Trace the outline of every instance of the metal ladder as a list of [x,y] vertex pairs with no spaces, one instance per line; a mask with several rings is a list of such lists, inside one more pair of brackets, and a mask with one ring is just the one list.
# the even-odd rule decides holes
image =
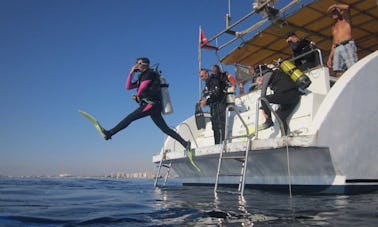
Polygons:
[[167,170],[164,177],[164,182],[162,186],[165,186],[171,170],[172,166],[172,161],[168,161],[165,156],[167,151],[164,151],[162,155],[162,157],[158,166],[158,168],[156,174],[155,173],[154,187],[159,187],[158,182],[160,178],[162,178],[161,174],[160,176],[162,166],[163,167],[168,169]]
[[[167,182],[170,172],[172,168],[172,160],[167,160],[166,157],[166,153],[171,150],[164,150],[162,154],[162,156],[155,175],[154,186],[155,187],[159,187],[158,182],[160,178],[162,178],[161,174],[160,176],[162,166],[163,167],[168,169],[164,177],[164,182],[162,186],[165,186]],[[190,134],[192,138],[193,144],[195,144],[196,147],[198,147],[198,144],[189,125],[186,123],[184,122],[179,125],[185,126],[188,129]]]
[[[245,180],[246,176],[247,167],[248,155],[251,145],[251,141],[254,134],[250,134],[248,127],[238,111],[233,104],[226,107],[226,113],[225,130],[225,139],[224,139],[218,162],[218,166],[217,170],[216,179],[214,190],[216,194],[218,191],[219,178],[227,176],[234,177],[239,177],[238,193],[242,196],[244,195]],[[228,133],[229,122],[229,118],[228,114],[230,111],[234,111],[241,121],[246,130],[246,135],[238,136],[229,136]],[[227,141],[235,138],[247,138],[246,150],[242,152],[244,154],[238,155],[227,155]],[[226,159],[231,159],[239,161],[241,164],[241,169],[240,174],[232,173],[221,173],[222,162]]]

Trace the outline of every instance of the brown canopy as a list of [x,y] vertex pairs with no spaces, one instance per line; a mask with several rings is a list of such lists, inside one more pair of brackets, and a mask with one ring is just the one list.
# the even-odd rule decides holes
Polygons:
[[351,9],[352,29],[352,34],[358,47],[358,51],[359,59],[378,49],[378,8],[376,0],[342,0],[338,1],[328,0],[318,0],[304,6],[293,14],[276,23],[272,23],[263,30],[259,32],[251,38],[243,43],[228,54],[222,58],[222,62],[227,65],[233,64],[254,65],[261,63],[270,63],[274,60],[280,58],[289,58],[292,53],[288,45],[285,41],[286,35],[291,32],[295,32],[298,37],[307,39],[316,43],[316,46],[322,50],[324,57],[328,56],[330,50],[332,38],[331,32],[331,28],[334,22],[331,17],[327,12],[327,8],[334,3],[344,3],[350,5]]

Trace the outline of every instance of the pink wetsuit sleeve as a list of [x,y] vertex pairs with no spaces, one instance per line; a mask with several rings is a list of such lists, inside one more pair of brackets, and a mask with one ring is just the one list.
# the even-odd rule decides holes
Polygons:
[[137,85],[132,83],[133,75],[131,72],[128,76],[128,78],[127,78],[125,86],[127,90],[129,90],[137,87]]
[[143,81],[142,81],[137,92],[137,96],[141,96],[139,95],[147,88],[151,81],[152,80],[145,80]]

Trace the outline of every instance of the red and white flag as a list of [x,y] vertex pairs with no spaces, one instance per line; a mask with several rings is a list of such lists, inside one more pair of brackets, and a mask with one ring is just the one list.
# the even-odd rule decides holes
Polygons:
[[211,45],[202,29],[200,31],[200,48],[213,49],[217,49],[217,47]]
[[204,32],[203,31],[202,29],[200,32],[200,44],[201,48],[205,46],[209,45],[208,39],[207,38]]

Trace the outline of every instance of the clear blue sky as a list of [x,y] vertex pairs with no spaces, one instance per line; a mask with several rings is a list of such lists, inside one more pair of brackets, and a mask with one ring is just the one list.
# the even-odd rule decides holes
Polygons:
[[[88,111],[98,118],[105,128],[112,127],[138,106],[130,97],[136,92],[124,90],[125,77],[138,56],[148,56],[152,63],[158,63],[170,85],[171,98],[174,105],[174,113],[165,117],[168,124],[173,127],[193,114],[194,104],[198,99],[198,31],[200,24],[209,38],[224,29],[225,23],[224,17],[228,6],[227,0],[189,0],[185,1],[171,0],[148,1],[122,0],[0,0],[0,115],[0,174],[17,176],[22,175],[50,175],[62,173],[71,173],[77,175],[88,175],[105,174],[120,171],[127,172],[153,170],[152,155],[158,153],[166,137],[148,117],[137,121],[108,141],[104,140],[90,123],[78,114],[77,109]],[[251,10],[252,1],[232,0],[231,10],[236,20]],[[209,67],[215,63],[214,53],[204,53],[204,65]]]

